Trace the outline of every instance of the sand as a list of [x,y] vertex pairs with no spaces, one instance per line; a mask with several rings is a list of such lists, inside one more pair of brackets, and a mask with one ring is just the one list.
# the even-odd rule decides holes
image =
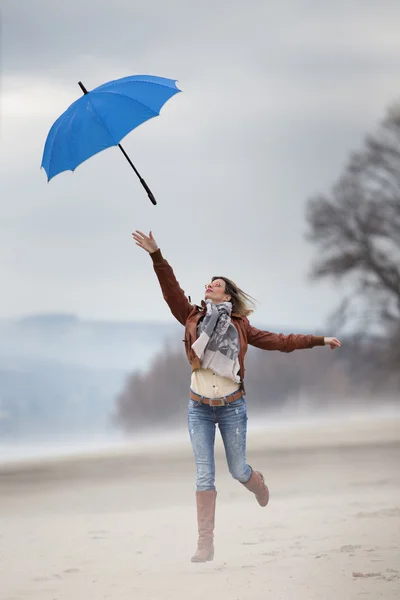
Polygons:
[[131,448],[96,455],[4,465],[0,469],[0,600],[93,600],[110,598],[121,600],[262,600],[268,598],[302,600],[400,599],[400,419],[347,419],[324,425],[249,433],[248,462],[263,471],[270,488],[271,498],[268,508],[259,508],[251,494],[228,475],[220,442],[217,446],[217,475],[216,556],[211,564],[191,564],[189,559],[195,548],[196,526],[194,495],[194,467],[189,442],[142,448]]

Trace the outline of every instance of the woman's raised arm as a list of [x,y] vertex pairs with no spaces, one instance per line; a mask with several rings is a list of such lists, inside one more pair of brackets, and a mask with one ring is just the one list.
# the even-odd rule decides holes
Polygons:
[[135,231],[132,235],[137,245],[149,253],[152,259],[154,269],[159,281],[164,298],[175,318],[184,326],[192,307],[184,292],[181,288],[176,278],[172,268],[167,261],[163,257],[151,231],[148,236],[139,231]]

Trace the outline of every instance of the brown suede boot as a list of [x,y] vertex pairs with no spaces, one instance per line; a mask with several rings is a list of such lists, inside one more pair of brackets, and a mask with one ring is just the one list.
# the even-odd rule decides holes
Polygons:
[[215,509],[217,492],[213,490],[208,490],[204,491],[197,491],[196,494],[197,514],[198,524],[198,546],[195,555],[191,558],[191,562],[203,562],[212,561],[214,557],[214,547],[213,543],[215,520]]
[[253,470],[249,481],[243,484],[247,489],[255,494],[258,504],[263,507],[267,506],[269,499],[269,492],[268,488],[265,483],[263,475],[259,472]]

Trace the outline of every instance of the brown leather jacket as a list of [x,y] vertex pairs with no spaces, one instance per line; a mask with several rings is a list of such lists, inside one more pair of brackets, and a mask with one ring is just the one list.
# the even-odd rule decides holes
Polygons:
[[[197,338],[197,326],[200,319],[205,313],[205,303],[202,301],[202,306],[192,305],[181,288],[170,265],[163,257],[160,249],[150,255],[153,261],[153,266],[159,281],[164,298],[174,316],[185,328],[185,350],[193,371],[201,367],[200,361],[192,349],[192,345]],[[289,353],[297,349],[304,349],[324,345],[324,337],[319,336],[295,334],[283,335],[260,330],[252,326],[247,317],[232,313],[232,323],[236,326],[239,336],[240,352],[239,350],[240,373],[242,388],[245,374],[244,359],[249,344],[264,350],[276,350]]]

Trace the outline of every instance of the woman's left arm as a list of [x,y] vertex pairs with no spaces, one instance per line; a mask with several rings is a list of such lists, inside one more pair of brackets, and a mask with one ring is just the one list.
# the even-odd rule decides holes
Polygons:
[[247,340],[249,344],[264,350],[276,350],[288,353],[298,349],[305,349],[312,348],[316,346],[322,346],[329,345],[332,350],[342,345],[337,338],[333,337],[316,336],[312,335],[292,334],[287,335],[274,333],[258,329],[252,326],[246,318],[247,324]]

